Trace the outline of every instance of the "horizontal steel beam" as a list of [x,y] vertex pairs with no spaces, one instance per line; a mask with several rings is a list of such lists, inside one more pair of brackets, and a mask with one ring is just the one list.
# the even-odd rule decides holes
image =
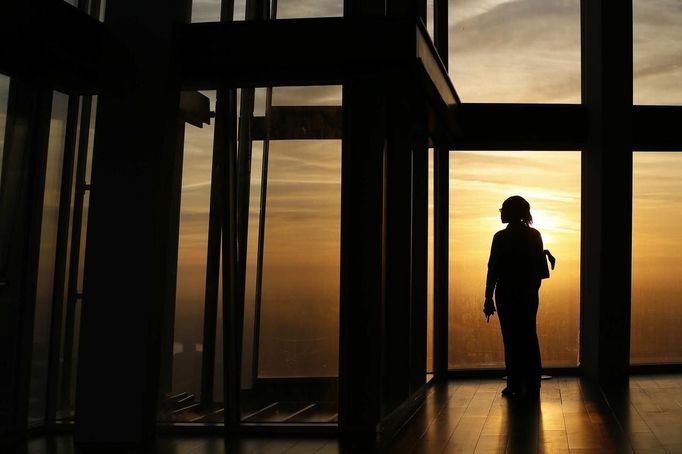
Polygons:
[[100,67],[100,55],[105,34],[103,24],[76,8],[63,1],[46,1],[4,0],[0,4],[0,72],[47,84],[65,92],[95,92],[98,83]]
[[452,114],[456,119],[461,128],[460,133],[450,145],[451,149],[470,150],[578,150],[584,147],[587,138],[588,126],[587,108],[579,105],[533,104],[468,104],[464,103],[451,109]]
[[633,147],[634,151],[682,151],[682,131],[680,125],[682,125],[682,106],[635,106],[633,112]]
[[[252,139],[256,141],[268,139],[273,140],[304,140],[309,139],[318,140],[333,139],[342,140],[342,108],[338,106],[273,106],[270,111],[270,117],[267,123],[265,117],[255,117],[251,129]],[[266,124],[269,123],[269,132]]]

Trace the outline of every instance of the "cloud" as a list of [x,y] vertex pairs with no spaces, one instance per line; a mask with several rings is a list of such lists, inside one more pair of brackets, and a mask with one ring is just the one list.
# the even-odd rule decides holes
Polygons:
[[517,0],[500,2],[486,2],[480,5],[464,0],[461,14],[456,0],[451,5],[450,42],[450,74],[463,102],[580,102],[580,19],[579,0]]

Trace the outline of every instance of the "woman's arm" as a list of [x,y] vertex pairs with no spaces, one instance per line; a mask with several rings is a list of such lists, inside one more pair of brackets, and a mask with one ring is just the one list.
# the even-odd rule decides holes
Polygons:
[[488,269],[486,283],[485,296],[486,300],[488,299],[492,299],[499,274],[499,264],[498,237],[499,236],[495,235],[492,242],[490,255],[488,263]]

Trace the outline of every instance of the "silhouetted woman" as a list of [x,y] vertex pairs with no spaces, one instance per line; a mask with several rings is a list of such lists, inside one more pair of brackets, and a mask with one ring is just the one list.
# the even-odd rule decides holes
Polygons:
[[[507,228],[494,234],[489,261],[485,294],[484,313],[488,318],[494,313],[496,305],[499,317],[503,339],[507,374],[507,387],[502,391],[502,395],[507,396],[538,395],[540,389],[541,369],[541,361],[536,328],[536,318],[539,302],[538,293],[542,279],[550,277],[540,233],[531,227],[532,221],[529,202],[519,196],[513,196],[505,200],[500,210],[502,223],[508,223]],[[493,304],[493,291],[496,296]]]

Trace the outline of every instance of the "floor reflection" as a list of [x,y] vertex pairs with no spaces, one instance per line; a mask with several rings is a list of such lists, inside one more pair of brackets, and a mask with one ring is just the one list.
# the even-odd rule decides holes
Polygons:
[[392,442],[386,444],[382,450],[365,445],[343,444],[332,438],[278,437],[248,437],[244,438],[209,436],[191,438],[160,436],[152,446],[136,449],[121,447],[99,447],[88,450],[75,448],[70,435],[36,438],[13,449],[1,450],[10,454],[115,454],[160,453],[166,454],[279,453],[315,453],[324,454],[378,452],[396,453],[493,452],[509,453],[572,452],[682,452],[682,375],[633,376],[628,386],[611,386],[601,390],[577,378],[559,377],[544,382],[539,399],[509,399],[499,396],[505,382],[498,380],[458,380],[432,386],[429,390],[424,405]]

